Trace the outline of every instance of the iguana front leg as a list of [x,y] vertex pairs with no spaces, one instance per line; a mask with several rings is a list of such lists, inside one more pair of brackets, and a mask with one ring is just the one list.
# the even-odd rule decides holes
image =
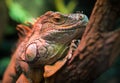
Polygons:
[[[65,58],[61,59],[63,60],[59,60],[53,65],[46,65],[44,68],[44,73],[45,83],[54,83],[54,77],[53,75],[58,71],[65,65],[68,60],[69,62],[69,58],[70,60],[75,50],[78,46],[78,45],[80,42],[80,40],[78,40],[74,39],[74,41],[73,39],[70,45],[68,53]],[[52,75],[53,77],[51,77]]]
[[80,42],[80,40],[79,39],[76,39],[72,40],[70,47],[70,48],[67,55],[68,55],[68,59],[71,59],[74,52],[78,46],[78,45]]

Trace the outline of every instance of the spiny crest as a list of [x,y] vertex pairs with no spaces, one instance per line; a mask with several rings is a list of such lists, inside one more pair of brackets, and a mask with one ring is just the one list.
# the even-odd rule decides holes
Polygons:
[[19,38],[21,39],[22,37],[22,39],[25,38],[28,33],[32,30],[32,26],[30,25],[31,26],[20,24],[19,25],[18,24],[16,28],[19,32],[18,33]]
[[25,24],[21,24],[17,25],[16,29],[19,31],[18,34],[19,38],[21,39],[25,38],[28,33],[31,32],[31,31],[33,27],[33,26],[37,20],[38,19],[32,19],[32,21],[30,22],[25,22]]

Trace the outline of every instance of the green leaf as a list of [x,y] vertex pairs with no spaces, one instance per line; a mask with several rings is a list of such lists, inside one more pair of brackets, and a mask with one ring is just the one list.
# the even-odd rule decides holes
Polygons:
[[10,17],[18,22],[25,23],[23,22],[28,21],[32,19],[31,15],[26,11],[18,4],[17,3],[13,3],[10,5],[9,12]]

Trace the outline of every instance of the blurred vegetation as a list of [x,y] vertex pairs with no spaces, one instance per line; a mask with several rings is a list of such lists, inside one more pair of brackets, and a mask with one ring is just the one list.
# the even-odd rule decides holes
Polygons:
[[[11,55],[14,51],[16,41],[17,43],[18,38],[16,28],[15,28],[17,24],[24,23],[27,21],[32,22],[32,19],[35,18],[36,18],[43,14],[47,11],[51,10],[52,11],[58,11],[66,14],[78,11],[82,11],[89,17],[91,13],[93,7],[96,0],[0,0],[0,54],[1,52],[0,59],[0,79],[2,79],[2,74],[3,76],[4,71],[8,64],[10,60]],[[120,65],[120,57],[115,63],[111,69],[104,74],[100,76],[100,78],[96,80],[96,83],[120,83],[119,76],[120,78],[120,67],[117,65]],[[111,80],[115,82],[110,82]]]
[[71,0],[67,3],[69,4],[65,4],[65,1],[64,3],[65,0],[55,0],[55,6],[58,11],[66,14],[71,13],[72,13],[75,8],[77,4],[77,0]]

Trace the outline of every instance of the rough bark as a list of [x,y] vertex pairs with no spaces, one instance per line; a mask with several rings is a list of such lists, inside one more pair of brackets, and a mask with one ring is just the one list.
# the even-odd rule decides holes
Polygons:
[[114,25],[118,18],[120,18],[120,0],[97,0],[94,8],[90,18],[90,21],[86,28],[85,32],[79,45],[74,54],[70,64],[69,63],[64,66],[55,76],[53,76],[55,79],[55,83],[90,83],[94,81],[94,79],[95,79],[110,67],[117,56],[119,55],[120,51],[120,29],[116,29],[114,26]]

